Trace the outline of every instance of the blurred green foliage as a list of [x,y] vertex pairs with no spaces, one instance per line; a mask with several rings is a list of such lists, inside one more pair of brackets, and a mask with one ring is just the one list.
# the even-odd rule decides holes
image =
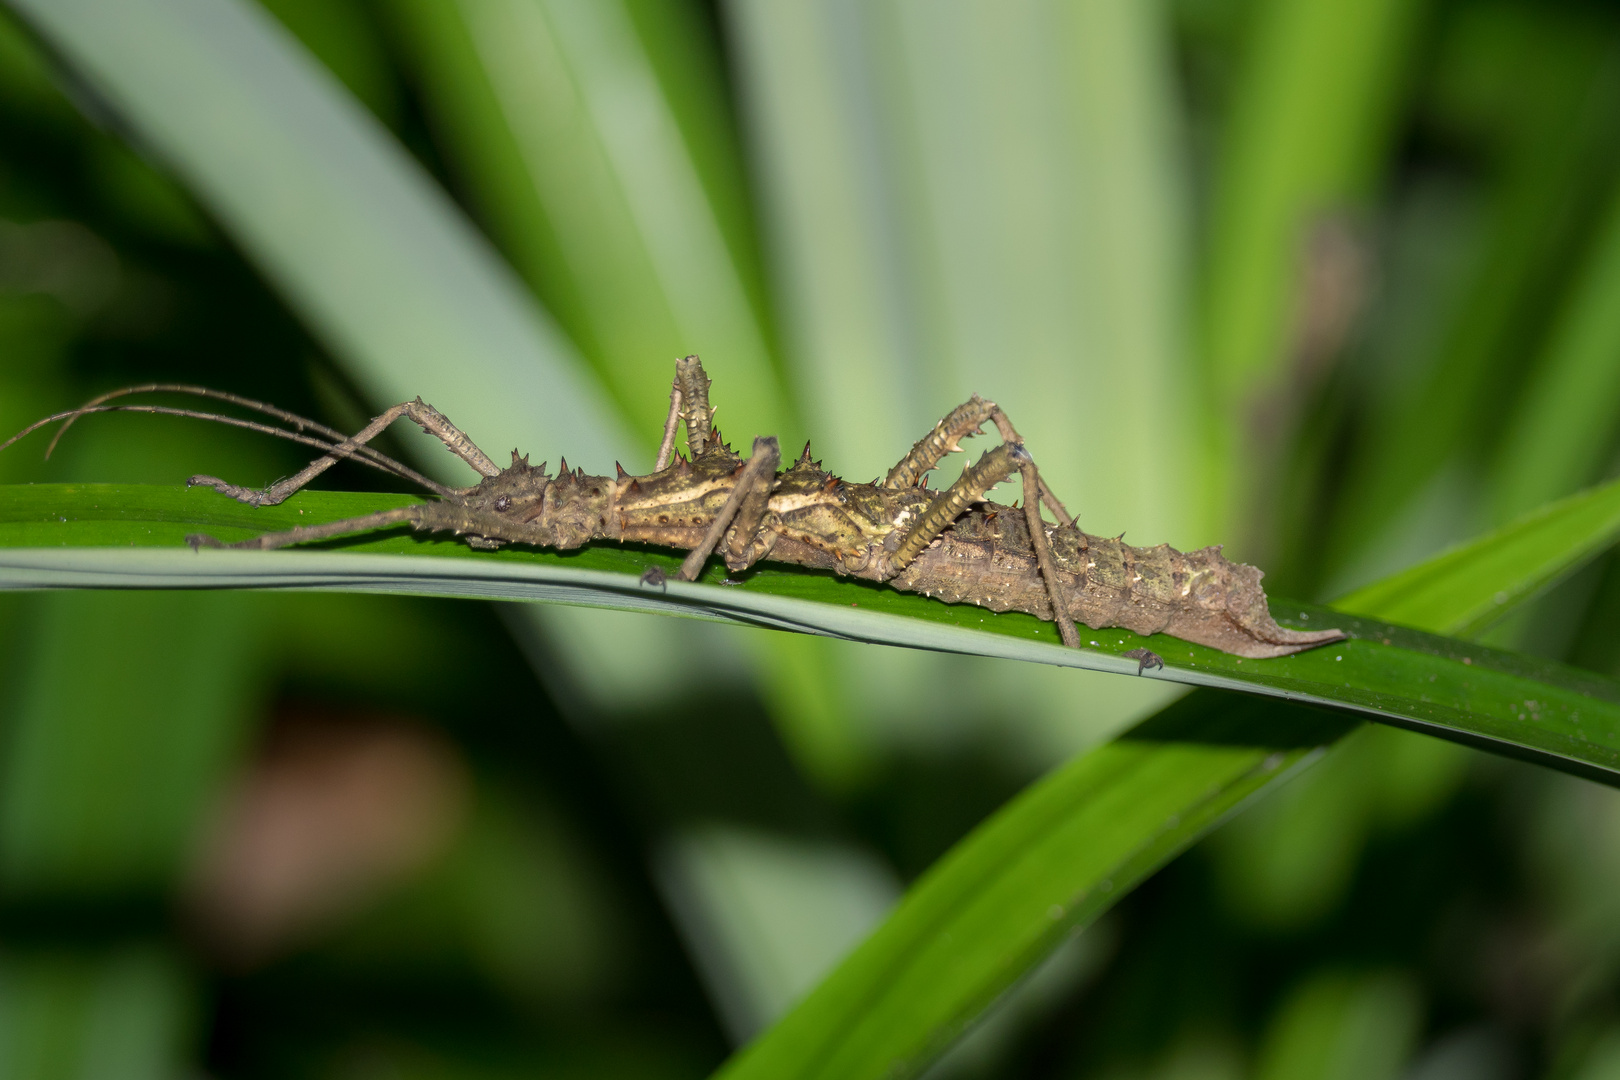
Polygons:
[[[668,0],[263,0],[262,13],[468,214],[560,329],[555,356],[635,440],[617,452],[651,454],[674,354],[706,355],[729,435],[813,436],[828,465],[861,478],[896,458],[942,411],[975,390],[1002,402],[1087,528],[1186,545],[1225,540],[1287,594],[1329,599],[1613,473],[1620,404],[1620,11],[1575,0],[1211,0],[919,4]],[[1105,676],[589,619],[539,622],[478,606],[380,597],[0,594],[0,1069],[15,1076],[701,1076],[818,977],[938,855],[1043,770],[1164,703],[1156,690]],[[1389,729],[1365,729],[1121,903],[1093,957],[1030,983],[942,1072],[1057,1077],[1606,1077],[1620,1066],[1620,800],[1613,791]],[[459,358],[363,356],[96,88],[19,20],[0,21],[0,420],[8,431],[109,387],[167,378],[214,385],[353,427],[391,378],[460,377]],[[44,465],[33,442],[0,457],[0,480],[174,481],[197,470],[263,483],[298,467],[295,449],[166,419],[110,416],[83,424]],[[1493,631],[1491,641],[1620,676],[1620,561],[1607,557]],[[367,491],[373,478],[339,467],[331,485]]]

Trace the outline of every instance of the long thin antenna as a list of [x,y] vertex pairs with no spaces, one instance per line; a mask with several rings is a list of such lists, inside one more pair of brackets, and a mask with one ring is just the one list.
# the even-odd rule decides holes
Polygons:
[[[86,402],[75,413],[86,411],[118,398],[140,393],[167,392],[186,394],[217,400],[247,408],[292,424],[300,432],[311,430],[331,438],[335,444],[344,442],[348,438],[346,434],[319,422],[273,405],[227,392],[189,384],[154,383],[123,388],[107,392]],[[46,459],[51,456],[59,442],[79,416],[71,414],[52,438],[45,452]],[[361,446],[356,451],[362,456],[401,467],[400,463],[371,446]]]
[[[35,422],[0,444],[0,452],[43,426],[59,420],[71,421],[86,414],[125,411],[177,416],[212,421],[285,439],[328,452],[337,449],[337,444],[312,436],[245,419],[174,407],[142,404],[121,405],[89,405],[52,415]],[[458,492],[431,480],[380,452],[369,455],[356,455],[355,460],[374,468],[417,484],[443,497],[452,497]],[[324,425],[311,425],[320,430]]]

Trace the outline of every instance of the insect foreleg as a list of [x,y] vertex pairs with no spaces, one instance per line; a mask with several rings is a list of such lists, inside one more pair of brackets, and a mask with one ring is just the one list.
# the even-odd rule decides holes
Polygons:
[[695,457],[706,449],[713,424],[713,409],[709,402],[708,391],[711,381],[706,375],[698,356],[692,355],[676,360],[676,381],[682,400],[681,414],[686,419],[688,450]]
[[1021,442],[1006,442],[986,453],[977,464],[970,467],[917,518],[888,559],[889,569],[896,574],[910,564],[968,508],[992,488],[1016,472],[1023,479],[1025,511],[1031,542],[1061,637],[1066,645],[1079,648],[1079,638],[1069,614],[1056,564],[1039,510],[1039,477],[1032,460]]
[[[141,404],[101,405],[91,403],[81,407],[42,418],[0,444],[0,452],[45,425],[58,421],[72,422],[86,415],[113,412],[129,412],[197,419],[240,428],[329,451],[346,438],[337,432],[335,441],[311,435],[302,430],[288,430],[242,418],[168,406]],[[435,493],[446,497],[456,495],[455,490],[436,483],[391,458],[369,448],[362,448],[363,453],[356,455],[355,460],[372,467],[418,484]],[[304,420],[304,425],[316,430],[327,430]],[[210,394],[206,395],[236,400],[234,395]],[[107,398],[119,396],[119,392],[103,396]],[[246,403],[248,399],[239,399],[240,403]]]
[[292,545],[326,539],[336,536],[367,531],[401,523],[419,524],[422,517],[422,506],[407,506],[315,526],[299,527],[279,532],[266,534],[243,541],[227,544],[205,534],[190,534],[185,540],[194,548],[202,547],[259,550],[275,549]]
[[661,441],[653,472],[662,472],[670,463],[673,450],[675,436],[680,420],[683,397],[679,381],[672,383],[669,411],[665,423]]
[[760,556],[752,550],[764,516],[780,460],[779,446],[775,437],[762,437],[755,440],[751,457],[745,465],[726,501],[713,520],[699,545],[693,548],[683,563],[679,574],[680,580],[691,581],[696,579],[709,555],[734,524],[736,530],[725,554],[730,569],[741,569]]
[[333,447],[329,453],[317,459],[300,472],[262,490],[231,484],[216,477],[198,474],[188,479],[188,486],[207,486],[249,505],[258,506],[277,505],[343,458],[349,457],[402,416],[409,418],[435,437],[485,477],[498,475],[501,471],[469,438],[441,414],[418,398],[395,406],[378,416],[360,432]]

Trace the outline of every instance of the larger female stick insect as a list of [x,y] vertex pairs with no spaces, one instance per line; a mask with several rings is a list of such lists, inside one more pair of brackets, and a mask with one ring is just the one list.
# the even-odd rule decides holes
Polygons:
[[[271,549],[402,525],[457,534],[479,549],[512,543],[569,550],[593,541],[639,542],[690,550],[677,576],[692,582],[716,550],[734,572],[763,559],[825,569],[952,602],[1026,612],[1056,623],[1064,644],[1079,648],[1076,619],[1094,629],[1122,627],[1143,635],[1164,633],[1245,657],[1270,659],[1341,639],[1342,631],[1299,632],[1278,626],[1270,614],[1257,569],[1222,558],[1219,546],[1183,553],[1164,545],[1145,549],[1083,533],[1042,479],[1021,438],[999,406],[975,395],[946,416],[877,483],[848,484],[810,459],[809,448],[784,471],[775,437],[757,438],[746,461],[722,441],[709,402],[709,381],[697,356],[679,359],[655,470],[649,475],[590,476],[563,461],[555,478],[514,451],[510,466],[498,467],[470,438],[420,398],[391,407],[353,437],[270,405],[199,387],[156,384],[111,392],[79,408],[38,421],[3,445],[57,419],[67,425],[88,412],[131,410],[206,418],[285,437],[325,451],[304,470],[259,491],[200,474],[188,480],[253,506],[277,505],[345,457],[422,485],[439,500],[225,544],[205,535],[188,537],[194,547]],[[458,489],[440,485],[367,445],[401,416],[415,422],[484,477],[478,485]],[[107,405],[117,397],[148,391],[181,391],[246,407],[294,426],[292,430],[215,414],[144,404]],[[1003,439],[942,492],[927,489],[925,475],[988,422]],[[985,501],[986,492],[1017,474],[1024,485],[1022,510]],[[676,435],[683,421],[689,458],[674,451]],[[1059,520],[1056,526],[1043,521],[1042,504]],[[1145,664],[1158,658],[1140,649]]]

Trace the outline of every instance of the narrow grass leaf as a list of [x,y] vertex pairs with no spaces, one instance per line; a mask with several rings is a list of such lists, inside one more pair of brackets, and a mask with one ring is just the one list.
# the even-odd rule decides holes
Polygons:
[[[1282,702],[1200,692],[1190,695],[1113,742],[1064,766],[1017,797],[964,839],[914,886],[897,910],[844,964],[771,1030],[733,1058],[721,1072],[727,1079],[915,1076],[1051,950],[1254,795],[1283,779],[1357,726],[1353,720]],[[1425,566],[1450,584],[1436,590],[1420,614],[1436,630],[1458,630],[1503,589],[1522,599],[1530,586],[1491,569],[1491,546],[1479,545]],[[1529,582],[1566,570],[1589,556],[1592,529],[1572,524],[1582,515],[1550,513],[1524,526],[1518,541],[1539,547],[1543,559],[1524,575]],[[1570,698],[1585,725],[1614,693],[1605,679]],[[1317,650],[1351,664],[1365,624],[1345,649]],[[1414,684],[1422,697],[1439,688],[1440,671],[1432,671]],[[1518,701],[1527,720],[1538,713],[1543,701],[1530,695]],[[1380,615],[1375,595],[1359,600],[1361,611]],[[1421,589],[1424,575],[1414,572],[1407,584]],[[1616,746],[1620,729],[1603,739]]]
[[1141,638],[1122,630],[1086,631],[1080,651],[1061,647],[1053,625],[1020,613],[1000,614],[793,568],[763,565],[746,574],[741,585],[713,587],[726,576],[717,563],[699,584],[670,581],[662,590],[643,586],[638,578],[648,564],[674,572],[679,558],[664,550],[604,545],[568,552],[516,549],[481,554],[448,537],[423,539],[402,529],[323,545],[313,550],[268,552],[190,551],[184,535],[204,530],[227,542],[273,529],[333,520],[411,501],[409,496],[303,492],[277,507],[249,508],[204,489],[103,485],[28,485],[0,489],[0,584],[13,588],[77,586],[166,588],[205,587],[326,588],[549,601],[693,616],[828,635],[840,638],[1121,673],[1137,671],[1123,653],[1144,646],[1163,656],[1166,667],[1148,678],[1251,692],[1328,706],[1612,781],[1620,770],[1620,685],[1571,669],[1308,605],[1276,600],[1272,611],[1285,625],[1342,627],[1350,641],[1271,661],[1248,661],[1168,637]]
[[630,444],[599,387],[585,373],[572,347],[463,216],[384,128],[270,16],[253,4],[216,0],[16,0],[12,4],[116,115],[187,184],[378,405],[423,396],[492,448],[523,444],[544,456],[565,452],[602,468]]
[[[657,41],[644,38],[625,0],[587,4],[510,0],[494,3],[396,3],[391,6],[411,45],[430,107],[455,165],[486,212],[495,234],[581,347],[636,428],[647,453],[659,443],[673,357],[701,351],[720,378],[716,392],[728,415],[791,441],[795,427],[752,297],[761,288],[737,257],[735,205],[724,218],[706,179],[741,173],[734,144],[726,159],[728,121],[718,89],[687,86],[679,114],[654,63],[655,51],[689,45],[688,55],[664,57],[688,84],[718,71],[714,57],[694,53],[703,33],[687,9],[668,9]],[[741,180],[725,186],[732,198],[741,193]],[[693,144],[687,132],[708,136]]]
[[[1583,260],[1593,233],[1589,221],[1609,183],[1607,148],[1620,106],[1613,41],[1579,11],[1485,5],[1459,12],[1456,29],[1439,57],[1433,106],[1441,128],[1485,135],[1479,150],[1492,159],[1491,182],[1482,192],[1486,229],[1466,287],[1431,355],[1405,360],[1416,384],[1392,382],[1372,401],[1339,496],[1326,545],[1326,564],[1340,571],[1397,530],[1433,521],[1421,512],[1438,484],[1452,484],[1464,506],[1448,516],[1458,540],[1491,515],[1488,499],[1474,512],[1480,493],[1464,476],[1448,476],[1447,469],[1497,448],[1522,386],[1522,363],[1539,350],[1549,283],[1562,281],[1567,267]],[[1516,79],[1479,78],[1479,72],[1519,71]],[[1505,509],[1517,514],[1540,499]]]
[[1620,482],[1615,482],[1548,504],[1483,537],[1451,549],[1422,564],[1354,592],[1333,604],[1341,612],[1372,615],[1413,628],[1474,638],[1513,608],[1546,590],[1612,546],[1620,534]]
[[1364,198],[1393,150],[1393,114],[1423,6],[1422,0],[1330,0],[1308,4],[1271,0],[1256,6],[1248,51],[1226,122],[1215,188],[1205,280],[1203,331],[1205,376],[1214,404],[1206,413],[1211,443],[1204,485],[1208,520],[1228,537],[1247,522],[1234,517],[1254,504],[1240,488],[1239,477],[1255,473],[1238,465],[1276,452],[1274,447],[1255,447],[1262,432],[1250,424],[1258,402],[1277,400],[1299,344],[1290,338],[1300,321],[1300,264],[1320,215],[1348,210]]
[[1497,518],[1507,519],[1576,489],[1593,479],[1607,458],[1620,408],[1620,198],[1616,198],[1596,239],[1588,266],[1571,291],[1567,308],[1556,326],[1499,449],[1495,493]]

